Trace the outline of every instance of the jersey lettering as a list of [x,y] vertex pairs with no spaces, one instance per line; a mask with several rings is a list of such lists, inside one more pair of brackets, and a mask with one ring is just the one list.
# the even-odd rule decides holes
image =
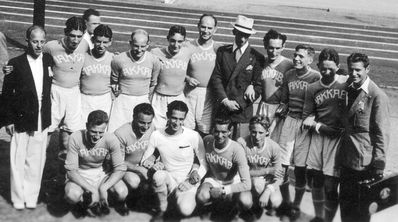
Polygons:
[[178,69],[187,70],[187,68],[188,62],[180,60],[176,60],[172,59],[167,61],[162,60],[161,62],[163,70],[164,69]]
[[316,95],[315,99],[315,103],[318,105],[322,104],[325,100],[332,99],[332,98],[345,99],[347,95],[347,91],[338,89],[328,89],[323,91],[317,95]]
[[130,145],[125,148],[125,152],[128,154],[132,153],[138,150],[146,150],[149,141],[147,140],[143,140],[145,141],[138,141]]
[[306,90],[308,85],[308,82],[302,81],[303,80],[299,80],[297,81],[293,81],[288,83],[289,90],[292,91],[297,89],[300,90]]
[[142,66],[132,66],[128,67],[122,69],[124,75],[129,77],[134,76],[138,76],[146,78],[150,78],[152,73],[152,70],[150,68]]
[[268,165],[268,164],[270,160],[270,159],[263,156],[261,156],[257,154],[253,155],[247,155],[248,162],[252,164],[256,164],[264,166]]
[[69,54],[63,53],[65,54],[62,54],[54,56],[54,60],[55,59],[57,63],[68,63],[83,62],[84,60],[84,55],[80,53],[74,53],[67,55]]
[[201,61],[214,61],[216,59],[216,55],[213,53],[205,52],[201,52],[199,53],[194,53],[191,58],[191,62],[194,63]]
[[102,74],[106,76],[110,76],[111,71],[111,67],[109,65],[99,64],[92,64],[94,65],[90,65],[83,68],[83,74],[89,76],[92,74],[94,74],[98,73]]
[[216,154],[212,153],[206,153],[206,159],[209,163],[213,163],[218,164],[228,169],[231,169],[232,167],[232,162],[225,158]]
[[108,150],[104,148],[96,148],[94,149],[89,150],[85,149],[80,149],[79,151],[82,157],[83,156],[99,156],[103,157],[107,155],[108,154]]

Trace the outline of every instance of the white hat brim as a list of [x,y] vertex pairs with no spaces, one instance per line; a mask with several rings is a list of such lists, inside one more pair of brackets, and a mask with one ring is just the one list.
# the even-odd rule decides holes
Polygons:
[[246,29],[238,26],[237,27],[235,23],[231,23],[234,28],[241,32],[252,35],[253,33],[254,35],[257,31],[254,29],[250,29],[252,30]]

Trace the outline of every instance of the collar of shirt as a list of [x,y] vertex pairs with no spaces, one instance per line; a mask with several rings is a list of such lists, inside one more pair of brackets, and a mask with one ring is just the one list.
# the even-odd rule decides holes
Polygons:
[[[247,48],[248,48],[249,44],[247,41],[242,47],[240,47],[241,54],[243,55]],[[235,51],[238,47],[234,41],[233,48],[233,52],[235,52]]]
[[350,87],[354,89],[358,90],[362,89],[367,95],[369,91],[369,89],[368,91],[370,80],[370,79],[371,78],[367,77],[363,84],[358,88],[356,88],[352,82],[349,86]]
[[41,53],[36,59],[34,58],[29,54],[27,54],[27,58],[29,63],[34,63],[42,60],[43,56],[43,53]]

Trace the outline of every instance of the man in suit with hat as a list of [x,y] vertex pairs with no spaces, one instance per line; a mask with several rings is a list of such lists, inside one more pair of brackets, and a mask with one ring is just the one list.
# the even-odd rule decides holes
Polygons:
[[[239,137],[248,135],[248,123],[253,114],[253,101],[260,95],[261,91],[260,74],[261,76],[261,64],[265,62],[263,55],[251,47],[248,41],[250,36],[257,32],[253,28],[254,20],[238,14],[236,21],[233,24],[234,43],[219,48],[217,52],[216,63],[210,82],[210,86],[215,96],[218,112],[222,112],[231,116],[233,125],[232,138],[235,139]],[[245,90],[250,85],[254,85],[255,99],[245,96]]]

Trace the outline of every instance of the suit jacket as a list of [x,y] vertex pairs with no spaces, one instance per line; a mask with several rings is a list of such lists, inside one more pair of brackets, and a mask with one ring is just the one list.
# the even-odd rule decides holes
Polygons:
[[371,80],[370,80],[367,94],[363,89],[361,91],[351,107],[347,107],[345,113],[345,134],[342,141],[341,153],[342,165],[351,169],[362,171],[362,170],[375,169],[384,170],[386,162],[385,153],[388,147],[389,141],[389,101],[387,95]]
[[[261,92],[261,85],[260,78],[262,69],[261,67],[265,61],[264,56],[249,45],[241,57],[237,64],[233,50],[233,45],[227,45],[219,48],[217,52],[216,60],[216,64],[210,80],[210,89],[215,96],[217,103],[216,105],[220,105],[220,109],[230,115],[233,122],[247,123],[253,115],[253,103],[243,98],[246,88],[251,84],[253,84],[257,99]],[[221,101],[226,98],[236,101],[240,106],[240,110],[232,112],[228,111],[227,108],[222,105]]]
[[28,61],[26,52],[25,53],[10,60],[8,64],[14,67],[12,72],[5,76],[3,90],[2,103],[4,104],[3,108],[2,123],[4,125],[14,124],[16,132],[22,132],[37,131],[38,127],[38,119],[39,111],[38,96],[42,96],[42,106],[40,112],[42,125],[42,129],[47,128],[51,123],[51,103],[50,99],[51,81],[48,68],[52,66],[52,57],[48,54],[43,54],[43,88],[42,95],[37,95],[33,76]]

